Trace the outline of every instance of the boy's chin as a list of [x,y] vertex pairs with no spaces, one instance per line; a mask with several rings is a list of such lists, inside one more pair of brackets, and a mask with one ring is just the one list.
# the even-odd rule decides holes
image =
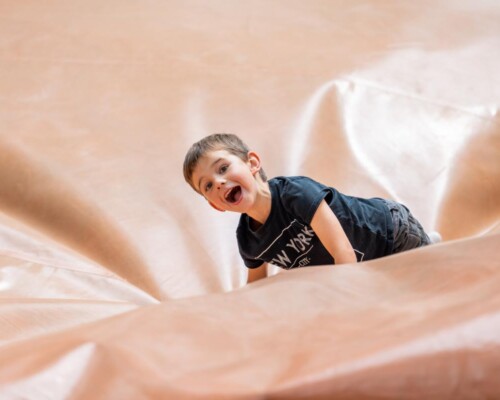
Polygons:
[[246,213],[246,211],[245,207],[240,207],[234,206],[236,207],[225,208],[225,211],[242,214]]

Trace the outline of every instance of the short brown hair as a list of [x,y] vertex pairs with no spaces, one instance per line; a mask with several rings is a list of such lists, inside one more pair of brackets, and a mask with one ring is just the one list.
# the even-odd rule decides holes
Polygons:
[[[195,191],[199,192],[194,186],[192,182],[192,176],[198,162],[207,152],[219,150],[225,150],[234,155],[235,155],[244,161],[248,160],[249,147],[237,136],[233,134],[217,133],[206,137],[193,144],[188,151],[184,159],[183,170],[185,180]],[[263,169],[260,169],[259,173],[264,182],[268,180]]]

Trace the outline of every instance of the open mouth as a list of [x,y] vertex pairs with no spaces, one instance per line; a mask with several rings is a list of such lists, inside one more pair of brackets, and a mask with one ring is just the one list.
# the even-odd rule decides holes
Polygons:
[[240,186],[235,186],[228,191],[225,196],[226,201],[232,204],[236,203],[240,200],[242,195],[242,191]]

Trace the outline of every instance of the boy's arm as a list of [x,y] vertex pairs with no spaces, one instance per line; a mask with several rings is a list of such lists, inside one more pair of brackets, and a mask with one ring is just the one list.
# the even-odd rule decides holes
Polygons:
[[352,263],[356,263],[357,259],[354,250],[341,225],[338,219],[325,200],[323,200],[315,213],[311,222],[311,226],[324,246],[335,260],[335,264]]
[[251,283],[257,280],[267,277],[267,263],[263,263],[262,265],[256,268],[248,268],[248,273],[247,284]]

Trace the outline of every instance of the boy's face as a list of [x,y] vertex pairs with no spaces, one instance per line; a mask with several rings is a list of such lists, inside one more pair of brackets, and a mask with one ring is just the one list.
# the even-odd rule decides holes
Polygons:
[[254,176],[260,171],[260,160],[257,154],[253,152],[249,152],[247,162],[237,156],[232,154],[225,150],[210,151],[199,160],[193,172],[192,179],[193,186],[207,199],[211,206],[221,211],[232,211],[242,213],[246,213],[254,204],[257,191],[257,182]]

